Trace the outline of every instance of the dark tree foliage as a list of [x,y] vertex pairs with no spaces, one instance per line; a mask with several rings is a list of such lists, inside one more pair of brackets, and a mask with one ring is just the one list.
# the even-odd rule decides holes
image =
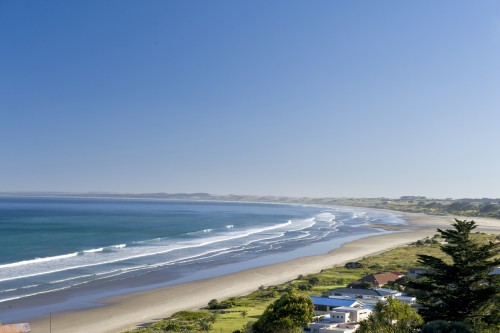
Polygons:
[[419,263],[430,269],[420,279],[408,282],[408,287],[423,291],[417,294],[418,303],[423,306],[420,312],[426,321],[438,320],[455,321],[466,321],[477,327],[483,322],[494,319],[491,314],[497,313],[495,299],[500,291],[499,280],[488,274],[495,268],[500,265],[500,260],[495,258],[500,243],[479,244],[471,238],[471,233],[477,226],[474,221],[459,220],[455,219],[454,229],[438,230],[446,244],[441,246],[441,250],[451,258],[450,264],[441,259],[426,255],[419,255]]
[[312,277],[308,279],[308,283],[314,286],[315,285],[319,284],[320,281],[318,277],[314,276],[315,277]]
[[422,326],[421,331],[423,333],[472,333],[472,331],[464,324],[460,322],[448,322],[444,320],[438,320],[429,322]]
[[310,298],[302,295],[293,290],[284,295],[273,303],[269,305],[260,318],[253,324],[252,331],[256,333],[289,332],[293,332],[311,322],[314,306]]

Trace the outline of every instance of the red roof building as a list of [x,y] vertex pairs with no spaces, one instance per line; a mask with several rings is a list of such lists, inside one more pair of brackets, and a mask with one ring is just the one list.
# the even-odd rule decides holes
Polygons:
[[384,272],[386,273],[382,273],[374,274],[366,276],[359,280],[359,282],[366,282],[371,283],[374,287],[379,288],[389,283],[389,282],[393,282],[405,275],[397,272]]

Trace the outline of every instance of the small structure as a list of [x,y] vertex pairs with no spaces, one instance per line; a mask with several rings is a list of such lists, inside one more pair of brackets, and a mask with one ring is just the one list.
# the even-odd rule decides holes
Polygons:
[[416,297],[406,295],[395,296],[394,298],[402,302],[412,306],[416,304]]
[[408,270],[407,275],[412,278],[416,278],[417,279],[421,277],[421,275],[427,272],[427,269],[423,268],[408,268]]
[[337,288],[330,291],[330,298],[337,298],[341,297],[347,299],[354,299],[361,300],[365,303],[375,303],[379,301],[385,301],[387,298],[387,296],[394,296],[392,297],[400,296],[401,292],[389,289],[385,289],[381,288],[377,289],[348,288]]
[[371,283],[374,287],[378,288],[383,286],[389,283],[390,282],[394,282],[398,279],[404,276],[405,275],[397,272],[386,272],[384,273],[380,273],[376,274],[368,275],[357,281],[360,282],[366,282]]
[[27,333],[31,332],[30,324],[26,323],[20,323],[18,324],[11,324],[1,325],[0,323],[0,333]]
[[382,288],[372,289],[350,288],[338,288],[330,291],[330,298],[337,298],[357,300],[362,302],[364,304],[373,305],[380,301],[384,302],[387,301],[387,297],[390,296],[401,301],[410,305],[413,305],[417,302],[415,297],[408,296],[398,291],[390,289]]
[[326,314],[336,308],[343,307],[361,307],[362,303],[359,302],[354,299],[348,299],[336,298],[324,297],[310,296],[311,299],[314,305],[314,315]]
[[354,333],[359,326],[358,322],[362,320],[367,319],[371,312],[371,310],[363,308],[343,307],[336,308],[327,316],[321,321],[309,324],[309,331],[312,333]]
[[355,323],[337,323],[339,324],[323,322],[319,322],[317,323],[311,323],[310,325],[309,332],[314,333],[354,333],[359,328],[359,324]]
[[339,307],[334,309],[334,310],[330,312],[330,322],[344,323],[353,322],[359,322],[368,318],[372,310],[365,308],[343,307]]

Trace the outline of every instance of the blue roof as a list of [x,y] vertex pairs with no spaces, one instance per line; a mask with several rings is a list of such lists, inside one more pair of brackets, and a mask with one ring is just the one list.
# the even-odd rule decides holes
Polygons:
[[346,299],[334,298],[322,297],[310,296],[311,300],[313,301],[314,305],[323,305],[333,307],[342,307],[340,306],[350,307],[354,306],[357,302],[356,300]]

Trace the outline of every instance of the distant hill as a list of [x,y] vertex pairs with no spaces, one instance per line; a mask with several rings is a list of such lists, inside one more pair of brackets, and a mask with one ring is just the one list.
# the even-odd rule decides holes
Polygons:
[[407,212],[422,213],[434,215],[446,215],[448,214],[471,217],[485,217],[500,218],[500,199],[486,198],[475,199],[471,198],[455,199],[433,199],[422,196],[404,196],[397,199],[389,198],[318,198],[275,196],[237,195],[233,194],[223,195],[204,193],[144,193],[140,194],[108,193],[93,192],[87,193],[41,192],[0,192],[0,195],[9,196],[58,196],[62,197],[115,198],[167,199],[176,200],[204,200],[260,202],[335,205],[351,206],[384,209]]

